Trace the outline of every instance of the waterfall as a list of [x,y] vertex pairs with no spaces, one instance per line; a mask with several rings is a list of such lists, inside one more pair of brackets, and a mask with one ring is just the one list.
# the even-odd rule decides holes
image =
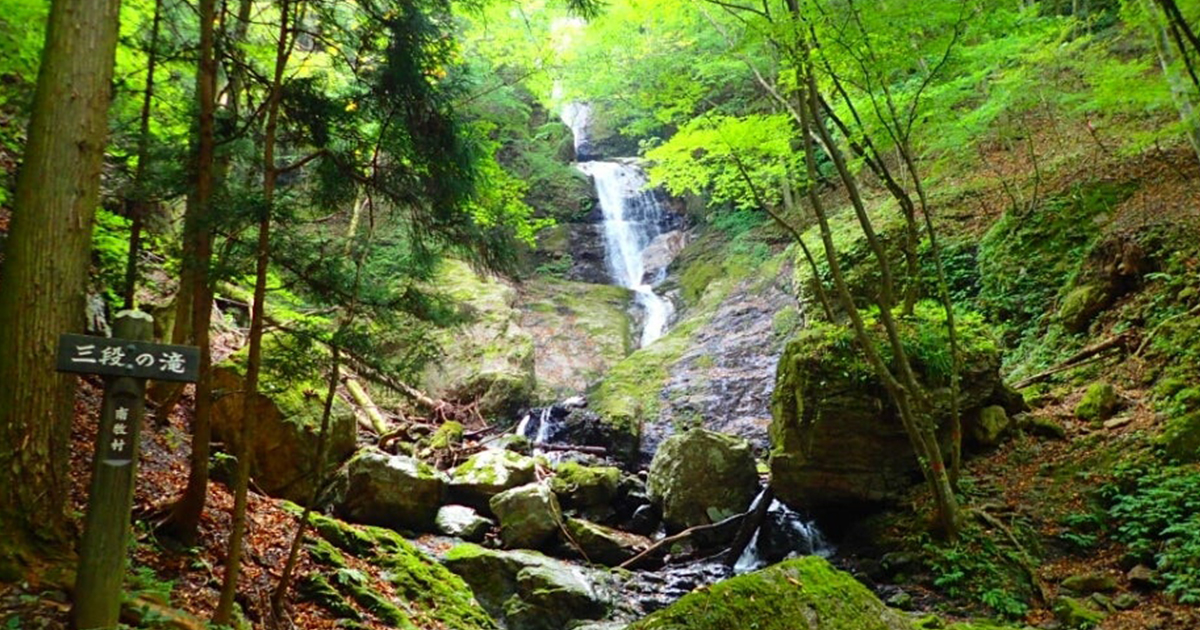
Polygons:
[[654,277],[647,278],[643,255],[647,247],[670,223],[670,217],[660,198],[651,190],[646,189],[647,180],[640,168],[631,163],[608,161],[578,162],[577,168],[594,178],[602,214],[607,268],[613,283],[634,290],[636,302],[646,311],[639,345],[643,347],[662,337],[673,310],[672,304],[654,292],[653,285],[663,279],[666,269],[660,269]]

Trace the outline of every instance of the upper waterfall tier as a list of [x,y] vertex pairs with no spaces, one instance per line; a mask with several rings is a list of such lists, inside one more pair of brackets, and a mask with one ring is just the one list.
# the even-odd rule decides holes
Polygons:
[[[674,228],[676,219],[657,194],[648,188],[645,174],[635,164],[622,162],[582,162],[576,166],[594,179],[604,222],[606,264],[613,283],[633,290],[637,301],[645,310],[645,319],[639,345],[645,346],[662,336],[673,311],[672,303],[653,292],[652,286],[663,277],[647,277],[644,252],[656,237]],[[666,269],[658,269],[655,276],[663,276]]]

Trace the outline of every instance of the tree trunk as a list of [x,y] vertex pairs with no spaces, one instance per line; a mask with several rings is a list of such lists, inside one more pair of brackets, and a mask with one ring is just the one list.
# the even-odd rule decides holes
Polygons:
[[69,437],[74,403],[75,377],[54,372],[58,335],[82,329],[94,213],[99,201],[99,188],[119,19],[119,0],[56,0],[51,4],[24,159],[17,185],[0,286],[0,390],[0,532],[0,566],[27,553],[30,541],[60,548],[67,538],[64,508],[68,502]]
[[[173,507],[167,526],[168,530],[186,546],[193,546],[197,541],[199,524],[206,500],[210,449],[212,392],[211,356],[208,322],[211,316],[211,292],[208,279],[208,270],[212,248],[210,231],[207,225],[214,184],[213,180],[216,63],[214,45],[215,0],[200,0],[198,8],[200,24],[200,45],[197,84],[199,119],[196,166],[196,183],[185,224],[185,241],[191,245],[185,249],[184,271],[180,289],[188,282],[191,286],[191,305],[186,311],[191,318],[194,342],[200,349],[199,375],[195,387],[195,407],[193,420],[189,478],[183,495]],[[175,333],[178,337],[181,324],[177,321]]]
[[1162,13],[1157,5],[1151,0],[1140,0],[1150,22],[1150,32],[1161,67],[1169,87],[1181,120],[1184,124],[1186,138],[1200,161],[1200,123],[1196,116],[1196,105],[1193,99],[1197,96],[1174,66],[1176,59],[1175,50],[1171,45],[1168,17]]
[[153,99],[155,75],[158,57],[157,52],[160,27],[162,15],[162,0],[156,0],[152,23],[147,62],[146,81],[140,113],[138,145],[138,160],[135,172],[131,204],[131,219],[130,238],[124,290],[124,309],[132,309],[136,307],[135,299],[138,271],[138,260],[144,220],[150,208],[149,196],[145,189],[146,185],[145,178],[149,155],[150,132],[149,127]]
[[242,545],[246,527],[249,476],[253,451],[251,446],[254,424],[254,402],[258,395],[258,381],[261,365],[262,340],[265,316],[265,297],[270,255],[270,230],[274,196],[278,171],[275,160],[276,138],[284,72],[288,62],[291,44],[289,23],[291,4],[290,0],[281,0],[280,5],[280,19],[273,81],[267,105],[267,122],[265,128],[263,156],[264,179],[262,215],[259,222],[254,300],[252,305],[248,352],[244,385],[242,422],[238,448],[238,464],[235,488],[235,503],[222,588],[219,602],[213,616],[214,623],[225,625],[230,623],[240,569]]

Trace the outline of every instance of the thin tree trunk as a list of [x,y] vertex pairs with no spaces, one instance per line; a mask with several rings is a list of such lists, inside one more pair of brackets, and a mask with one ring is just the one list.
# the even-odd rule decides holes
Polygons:
[[283,603],[291,583],[299,558],[299,554],[308,525],[311,512],[319,498],[324,479],[325,451],[329,424],[340,375],[340,347],[335,341],[332,345],[331,367],[317,442],[313,491],[298,520],[297,526],[281,576],[271,598],[271,606],[273,617],[277,620],[281,619],[283,614]]
[[231,619],[241,561],[242,545],[246,527],[249,477],[253,456],[254,403],[258,395],[258,382],[261,365],[262,338],[264,326],[265,296],[270,257],[270,227],[278,171],[275,160],[276,139],[284,71],[288,62],[291,47],[290,28],[291,0],[280,0],[280,18],[274,73],[268,102],[263,154],[263,206],[258,235],[255,290],[251,313],[249,341],[243,397],[242,420],[235,491],[235,501],[224,576],[220,598],[213,616],[214,623],[228,625]]
[[157,52],[162,10],[162,0],[156,0],[155,5],[149,44],[146,81],[140,113],[138,145],[138,161],[135,171],[132,194],[130,239],[125,278],[124,297],[124,309],[135,309],[135,299],[138,271],[138,263],[144,219],[150,208],[145,180],[149,154],[150,133],[149,126],[154,90],[154,82],[158,56]]
[[1169,87],[1181,120],[1184,124],[1186,138],[1200,161],[1200,120],[1196,118],[1195,104],[1193,100],[1195,96],[1174,67],[1175,57],[1171,44],[1167,17],[1152,0],[1141,0],[1142,6],[1151,22],[1151,35],[1161,68]]
[[[210,455],[212,392],[211,353],[208,322],[211,317],[211,293],[208,268],[212,253],[211,234],[208,227],[214,183],[213,179],[216,65],[214,43],[215,0],[200,0],[198,8],[200,25],[200,45],[197,84],[199,116],[196,167],[196,182],[185,223],[185,236],[192,259],[184,261],[185,271],[181,284],[186,280],[191,286],[190,295],[192,302],[187,312],[192,319],[191,329],[194,333],[194,342],[200,349],[199,375],[195,387],[195,406],[193,420],[189,478],[183,494],[173,507],[165,528],[186,546],[193,546],[197,541],[199,524],[206,500],[209,476],[208,461]],[[180,327],[177,321],[175,333],[179,335]]]
[[64,510],[68,505],[69,435],[73,412],[75,376],[55,373],[56,347],[59,334],[82,330],[94,211],[98,204],[102,159],[107,133],[107,117],[118,32],[120,0],[55,0],[51,5],[27,141],[17,185],[0,286],[0,410],[0,533],[0,567],[30,555],[29,543],[45,544],[50,550],[62,551],[68,538]]

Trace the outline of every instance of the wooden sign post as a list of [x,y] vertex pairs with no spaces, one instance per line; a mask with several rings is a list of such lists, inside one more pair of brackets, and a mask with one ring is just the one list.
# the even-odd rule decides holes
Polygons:
[[149,379],[191,382],[196,380],[199,367],[199,348],[150,343],[154,319],[141,311],[121,311],[114,319],[114,338],[62,334],[59,341],[57,370],[63,372],[102,374],[106,379],[76,583],[72,621],[77,630],[117,627],[119,617],[141,425],[144,412],[145,381]]

